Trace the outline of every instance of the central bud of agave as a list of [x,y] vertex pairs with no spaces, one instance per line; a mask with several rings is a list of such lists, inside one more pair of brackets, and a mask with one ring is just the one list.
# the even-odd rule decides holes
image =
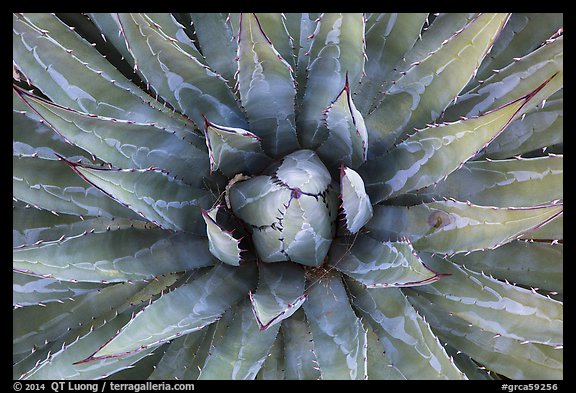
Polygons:
[[270,168],[267,175],[261,175],[233,184],[228,191],[230,207],[235,215],[249,225],[252,231],[252,240],[258,256],[263,262],[291,261],[310,266],[320,266],[329,250],[336,228],[336,220],[338,205],[338,184],[333,181],[328,170],[313,150],[300,150],[284,157],[282,161]]

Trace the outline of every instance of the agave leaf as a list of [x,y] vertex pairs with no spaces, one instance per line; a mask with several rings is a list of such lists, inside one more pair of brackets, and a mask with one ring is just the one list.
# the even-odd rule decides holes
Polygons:
[[[299,36],[298,45],[296,45],[295,50],[297,50],[297,65],[295,70],[296,74],[296,84],[297,88],[296,99],[296,108],[299,110],[301,106],[303,96],[306,90],[306,86],[308,73],[307,69],[310,62],[310,48],[312,44],[315,30],[318,24],[320,13],[302,13],[299,18]],[[291,14],[295,16],[299,14]],[[292,36],[295,37],[294,33]]]
[[245,264],[239,267],[233,267],[223,264],[218,264],[207,273],[187,284],[179,287],[173,291],[164,295],[137,314],[114,336],[93,353],[80,362],[89,362],[100,359],[123,357],[163,343],[184,334],[198,330],[220,318],[226,309],[240,300],[245,293],[254,286],[255,272],[254,264]]
[[483,155],[495,159],[503,159],[527,153],[537,149],[543,149],[563,142],[563,90],[561,89],[546,100],[546,105],[540,105],[526,112],[521,118],[514,121],[480,153]]
[[406,289],[410,301],[427,319],[435,332],[443,341],[448,342],[455,348],[467,354],[490,370],[512,379],[553,379],[563,379],[563,350],[547,345],[521,341],[482,330],[458,317],[451,315],[450,312],[421,296],[416,295],[413,291]]
[[155,91],[159,95],[181,113],[187,116],[199,127],[203,122],[202,114],[216,122],[236,127],[246,127],[246,123],[243,115],[240,111],[232,93],[222,77],[216,74],[185,51],[181,49],[179,45],[166,37],[158,31],[158,27],[144,15],[120,13],[116,15],[121,27],[121,32],[130,53],[134,59],[134,68]]
[[28,352],[35,347],[39,348],[65,335],[69,329],[76,328],[80,324],[89,323],[93,317],[97,317],[120,306],[128,297],[132,296],[144,287],[144,283],[120,283],[105,287],[97,291],[92,291],[73,299],[67,299],[61,302],[54,302],[48,303],[43,306],[37,306],[17,308],[13,312],[13,354]]
[[[136,281],[147,280],[164,273],[189,270],[212,265],[213,261],[208,251],[208,240],[185,233],[172,233],[159,229],[139,229],[129,228],[97,233],[86,232],[60,240],[51,241],[13,250],[13,268],[18,271],[65,281],[102,282]],[[194,247],[194,253],[190,254],[190,247]]]
[[208,353],[209,344],[212,340],[215,324],[211,324],[205,328],[189,333],[170,342],[167,346],[166,351],[162,358],[156,365],[154,370],[148,378],[152,380],[197,379],[199,372],[198,367],[204,364],[204,360]]
[[229,190],[229,199],[231,207],[235,215],[251,226],[258,227],[268,226],[277,221],[279,213],[278,208],[289,203],[291,191],[275,184],[270,176],[260,175],[252,178],[246,181],[235,183]]
[[317,148],[326,138],[328,133],[322,124],[322,113],[339,94],[347,76],[352,90],[355,89],[362,75],[364,64],[364,21],[361,13],[326,13],[321,15],[320,20],[313,34],[313,41],[310,48],[305,91],[302,99],[298,122],[299,139],[303,147],[313,149]]
[[403,374],[392,363],[387,354],[378,336],[369,325],[363,325],[367,333],[367,380],[406,380]]
[[238,47],[238,83],[242,105],[246,111],[251,131],[262,139],[262,146],[265,152],[272,157],[278,157],[295,150],[299,147],[296,135],[294,104],[296,91],[291,67],[280,55],[264,31],[256,14],[241,14]]
[[285,380],[284,363],[284,346],[281,332],[276,335],[276,339],[270,350],[270,352],[263,364],[256,378],[259,380]]
[[437,50],[411,68],[393,84],[377,109],[365,118],[373,154],[378,156],[398,138],[405,136],[415,127],[422,127],[436,119],[457,95],[472,77],[509,17],[509,14],[492,14],[488,13],[479,15],[468,23],[465,28],[452,36]]
[[[297,74],[298,70],[298,64],[301,46],[300,44],[302,37],[302,19],[305,13],[297,13],[290,12],[286,13],[282,13],[284,25],[288,34],[291,46],[292,54],[292,58],[294,62],[292,66],[293,69]],[[312,31],[308,32],[311,33]]]
[[342,202],[342,209],[346,222],[346,226],[349,232],[356,233],[372,218],[373,210],[370,198],[366,193],[362,179],[358,173],[351,169],[342,166],[340,173],[340,191]]
[[51,279],[13,272],[12,289],[12,299],[14,308],[47,304],[51,302],[62,302],[66,299],[77,297],[96,291],[101,288],[101,284],[89,283],[64,282]]
[[[290,257],[285,252],[281,228],[275,225],[261,228],[255,228],[252,234],[252,240],[259,256],[263,262],[277,262],[290,260]],[[308,243],[302,243],[301,246],[304,252],[306,251],[306,247],[311,245],[310,241],[314,241],[314,238],[308,233],[304,233],[308,237],[312,237],[312,239],[308,239]],[[298,227],[293,227],[292,232],[298,231]]]
[[328,263],[337,270],[343,273],[370,288],[387,287],[396,287],[424,285],[438,280],[442,275],[435,272],[426,266],[418,256],[409,242],[381,242],[359,233],[351,242],[343,239],[335,240],[330,251],[330,258]]
[[259,264],[259,278],[258,287],[254,293],[250,293],[250,298],[254,315],[261,330],[265,330],[274,325],[291,316],[302,304],[305,300],[304,287],[305,283],[304,270],[299,266],[295,264],[287,262],[281,262],[272,264],[265,263]]
[[41,362],[34,368],[21,377],[22,379],[41,380],[70,380],[77,379],[84,380],[104,378],[121,370],[131,367],[141,359],[152,354],[151,350],[144,350],[133,356],[124,358],[110,359],[95,362],[89,365],[83,364],[75,364],[74,361],[90,353],[97,344],[120,328],[129,318],[129,316],[122,316],[113,319],[105,321],[100,325],[95,324],[91,325],[93,329],[87,332],[83,328],[75,342],[73,342],[65,345],[54,353],[51,353],[45,361]]
[[[96,362],[92,368],[71,364],[79,358],[76,349],[80,352],[86,350],[86,340],[92,348],[99,344],[93,341],[100,341],[106,338],[98,336],[99,328],[120,315],[129,316],[132,311],[151,300],[178,280],[180,274],[171,274],[158,277],[146,285],[132,284],[132,285],[118,284],[111,287],[107,296],[113,297],[110,302],[103,298],[103,303],[95,306],[85,305],[90,311],[81,313],[85,321],[78,326],[73,324],[77,317],[68,318],[73,325],[65,330],[61,330],[58,338],[49,342],[27,356],[14,367],[15,375],[24,377],[41,369],[40,375],[63,375],[67,373],[78,378],[101,378],[120,370],[121,368],[116,369],[115,365],[122,365],[127,363],[114,360],[106,362]],[[103,314],[92,314],[90,310],[99,313],[98,309],[105,305],[109,306]],[[123,288],[119,285],[124,285],[125,290],[122,294],[116,290],[112,292],[112,288]],[[53,363],[54,357],[63,357]],[[108,364],[113,367],[101,369]],[[82,340],[85,344],[75,344]],[[95,330],[96,334],[89,336]],[[131,360],[140,358],[136,356]],[[70,350],[71,345],[76,345]],[[118,303],[118,299],[124,302]]]
[[280,186],[273,181],[271,177],[262,175],[254,177],[242,182],[236,183],[229,190],[229,196],[230,204],[235,215],[250,226],[257,227],[262,227],[271,225],[278,220],[278,206],[287,205],[290,200],[291,191]]
[[288,380],[316,380],[320,378],[320,373],[314,350],[314,345],[312,336],[309,325],[306,319],[304,311],[300,308],[289,318],[282,321],[281,330],[284,340],[284,360],[285,378]]
[[[402,59],[397,63],[393,74],[388,79],[396,80],[400,77],[402,72],[406,71],[414,65],[414,63],[422,61],[432,53],[437,50],[455,33],[463,29],[472,20],[479,15],[475,13],[450,13],[441,13],[434,18],[430,25],[426,26],[423,30],[422,35],[404,55]],[[388,81],[388,85],[387,89],[392,81]],[[495,40],[495,45],[499,41]],[[430,14],[427,18],[430,19]]]
[[263,175],[235,184],[230,188],[229,197],[231,208],[237,216],[253,227],[252,239],[261,259],[267,262],[290,260],[309,265],[317,265],[321,264],[327,252],[335,231],[333,219],[336,215],[336,194],[332,189],[330,174],[315,154],[309,150],[300,150],[286,157],[276,172],[274,180],[268,176]]
[[559,240],[563,239],[563,213],[561,212],[557,218],[553,220],[548,222],[532,231],[526,233],[521,236],[522,239],[525,239],[541,241],[545,241],[553,243],[557,243]]
[[242,251],[239,246],[240,240],[233,237],[231,233],[225,230],[221,225],[217,223],[216,218],[219,208],[218,206],[209,210],[202,210],[202,216],[206,224],[208,240],[209,250],[213,255],[221,261],[230,265],[239,266],[242,260],[241,253]]
[[327,189],[331,182],[331,177],[329,172],[325,166],[313,150],[300,150],[285,157],[282,163],[275,173],[275,177],[281,182],[291,189],[297,189],[306,194],[317,195],[321,194]]
[[[511,285],[436,257],[425,259],[433,268],[441,269],[451,275],[428,286],[414,289],[422,296],[429,299],[435,304],[449,311],[453,314],[481,329],[518,340],[549,345],[563,345],[563,304],[540,294],[536,294],[529,290]],[[465,281],[467,285],[461,285]]]
[[489,55],[485,58],[478,71],[476,79],[482,81],[488,78],[494,70],[499,70],[508,65],[512,59],[520,58],[535,50],[555,33],[563,26],[563,13],[513,13],[509,21],[494,45]]
[[489,370],[486,369],[486,367],[478,365],[471,357],[464,353],[455,349],[449,345],[445,345],[446,350],[449,355],[454,361],[457,367],[466,375],[469,380],[496,380],[501,379],[496,375]]
[[428,13],[374,13],[370,19],[370,23],[366,25],[365,42],[366,47],[365,74],[361,80],[356,101],[358,108],[363,114],[367,114],[377,100],[381,98],[381,93],[385,84],[390,78],[395,66],[416,43],[428,16]]
[[206,209],[211,205],[213,197],[209,192],[192,187],[154,168],[149,168],[141,170],[132,169],[122,170],[95,168],[67,162],[82,178],[102,191],[147,219],[163,228],[175,230],[182,230],[201,235],[205,234],[205,225],[201,217],[201,209]]
[[[336,214],[329,214],[330,210],[328,203],[323,204],[319,204],[315,198],[310,196],[303,196],[300,198],[291,200],[283,215],[282,226],[282,231],[280,241],[282,244],[282,253],[288,256],[292,261],[303,264],[313,266],[319,266],[323,261],[329,249],[335,230],[332,219]],[[334,202],[331,206],[335,206]]]
[[457,102],[446,110],[444,114],[444,119],[448,120],[457,118],[459,116],[474,116],[491,109],[496,108],[516,97],[528,93],[544,82],[555,76],[548,85],[537,94],[532,103],[528,104],[523,110],[523,113],[531,109],[558,90],[563,86],[563,35],[548,42],[544,45],[500,70],[482,83],[458,97]]
[[156,366],[163,356],[166,347],[167,345],[153,351],[151,350],[149,354],[128,368],[116,372],[108,376],[106,380],[115,381],[132,381],[142,379],[148,380],[155,369]]
[[271,327],[262,332],[255,319],[249,302],[246,298],[243,302],[227,311],[225,316],[217,322],[216,329],[210,352],[202,369],[198,379],[205,379],[212,380],[216,379],[237,380],[254,379],[265,361],[278,333],[279,325]]
[[[161,34],[165,35],[169,40],[176,41],[180,48],[202,63],[204,63],[205,49],[202,54],[197,48],[193,40],[188,35],[186,31],[186,26],[179,22],[176,15],[168,13],[146,13],[145,18],[151,21]],[[199,33],[195,31],[197,38]],[[206,47],[200,46],[204,49]]]
[[521,240],[516,240],[496,249],[467,255],[459,254],[453,256],[450,260],[478,272],[482,272],[502,281],[506,280],[527,287],[538,288],[563,293],[563,244],[555,244],[540,242],[533,242]]
[[460,169],[449,175],[446,179],[435,186],[423,190],[423,194],[436,196],[451,197],[458,200],[468,200],[475,204],[504,207],[519,206],[534,206],[563,198],[563,155],[523,159],[519,158],[506,160],[469,161]]
[[346,290],[339,276],[335,274],[328,274],[315,281],[310,280],[307,287],[308,298],[303,307],[311,330],[314,343],[314,350],[316,354],[322,379],[366,379],[367,375],[366,358],[367,339],[365,330],[360,320],[356,316],[349,303]]
[[226,127],[214,124],[205,118],[205,139],[210,160],[210,166],[211,172],[219,169],[227,176],[231,177],[235,174],[240,173],[259,173],[270,161],[263,152],[260,143],[261,139],[251,132],[238,128]]
[[63,106],[85,112],[113,118],[147,123],[154,122],[182,134],[188,134],[192,128],[188,121],[164,107],[130,81],[92,46],[51,13],[33,13],[13,16],[13,58],[19,70],[26,75],[27,79],[53,101]]
[[119,218],[115,218],[95,217],[82,219],[78,216],[62,214],[56,215],[46,210],[42,210],[30,207],[25,207],[18,204],[13,205],[13,248],[17,249],[25,247],[37,246],[43,243],[61,241],[69,237],[78,236],[87,233],[100,233],[112,230],[132,228],[143,229],[154,227],[154,225],[144,221]]
[[72,172],[67,170],[63,163],[56,160],[56,156],[52,159],[45,159],[37,157],[21,157],[13,156],[13,195],[16,199],[40,208],[55,212],[80,216],[98,216],[111,217],[138,218],[137,214],[109,198],[100,190],[95,187],[87,185],[82,179]]
[[257,17],[263,31],[266,32],[266,35],[273,44],[275,48],[283,59],[289,64],[292,70],[295,70],[296,64],[296,59],[293,52],[292,38],[289,33],[286,23],[286,18],[285,14],[279,13],[258,13]]
[[[70,142],[103,160],[117,167],[142,169],[153,166],[158,167],[194,186],[202,186],[204,179],[208,177],[208,167],[205,157],[204,141],[192,134],[184,141],[179,137],[153,123],[138,123],[130,121],[123,121],[79,112],[75,110],[57,105],[27,93],[20,89],[15,89],[21,98],[56,132]],[[194,167],[196,171],[190,171],[189,167]]]
[[375,202],[434,184],[461,166],[468,160],[474,156],[504,130],[524,106],[550,81],[546,81],[535,90],[526,95],[507,104],[502,107],[478,117],[459,121],[439,126],[426,128],[409,137],[387,154],[367,162],[362,171],[369,180],[367,184],[368,191]]
[[195,34],[199,45],[202,49],[202,53],[205,58],[206,63],[216,72],[226,79],[229,86],[233,85],[234,76],[237,69],[235,58],[237,51],[237,30],[234,31],[228,14],[222,13],[191,13],[190,17],[193,24]]
[[69,143],[64,138],[57,134],[32,110],[23,102],[15,90],[13,90],[13,114],[12,118],[13,154],[25,156],[31,156],[35,155],[44,158],[51,159],[55,157],[56,152],[67,157],[77,157],[88,161],[84,156],[85,152]]
[[97,28],[102,39],[109,43],[120,55],[123,61],[130,67],[133,74],[135,75],[134,66],[134,60],[130,53],[120,32],[121,27],[118,19],[115,13],[88,13],[86,14],[91,21]]
[[383,241],[407,238],[412,242],[416,250],[421,251],[449,254],[494,248],[516,239],[529,232],[538,228],[562,214],[563,210],[563,204],[554,204],[531,207],[509,208],[486,207],[455,201],[445,201],[426,203],[410,207],[392,206],[382,206],[374,209],[374,218],[366,225],[370,236]]
[[347,78],[345,86],[334,102],[326,110],[326,126],[329,131],[327,139],[318,147],[316,151],[321,158],[332,167],[341,164],[354,168],[358,167],[367,159],[368,139],[366,128],[362,116],[353,103],[350,89]]
[[360,314],[374,330],[378,336],[381,344],[392,364],[406,379],[465,379],[464,375],[453,363],[423,317],[412,307],[399,288],[384,288],[368,289],[350,280],[346,280],[353,304]]

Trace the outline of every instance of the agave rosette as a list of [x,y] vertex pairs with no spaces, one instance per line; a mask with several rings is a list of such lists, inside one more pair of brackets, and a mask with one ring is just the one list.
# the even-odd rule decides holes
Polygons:
[[563,375],[562,228],[562,176],[563,57],[562,14],[339,14],[120,14],[14,14],[13,21],[13,195],[14,378],[39,379],[149,378],[154,379],[456,379],[561,379]]

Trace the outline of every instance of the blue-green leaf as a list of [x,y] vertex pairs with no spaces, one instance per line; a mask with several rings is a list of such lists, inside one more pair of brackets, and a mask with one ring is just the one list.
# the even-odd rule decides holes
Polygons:
[[133,317],[120,331],[82,362],[89,362],[101,359],[121,357],[139,352],[149,347],[156,346],[184,334],[198,330],[218,320],[226,310],[241,299],[254,286],[256,277],[254,264],[245,264],[239,267],[233,267],[223,264],[218,264],[207,273],[161,297]]
[[213,340],[208,356],[200,372],[198,379],[218,380],[222,379],[229,380],[241,380],[254,379],[266,359],[278,333],[279,325],[273,326],[262,332],[254,317],[249,300],[245,299],[244,301],[228,310],[217,323]]
[[561,89],[546,100],[536,107],[528,111],[518,119],[514,121],[493,141],[479,154],[494,159],[500,159],[509,158],[539,149],[545,150],[549,147],[563,142],[563,90]]
[[199,128],[203,123],[203,114],[217,123],[235,127],[246,127],[246,123],[233,94],[222,77],[215,73],[185,51],[175,42],[164,36],[156,25],[143,14],[134,14],[120,13],[116,15],[121,27],[120,31],[126,42],[128,49],[134,60],[134,68],[155,91],[159,95],[181,113],[187,115]]
[[250,293],[250,297],[255,317],[262,331],[285,319],[290,317],[302,304],[306,298],[304,291],[305,280],[304,271],[299,265],[288,262],[282,262],[271,264],[265,263],[259,264],[259,280],[257,289],[254,293]]
[[483,252],[475,252],[467,255],[463,254],[454,255],[450,260],[478,272],[482,272],[502,281],[506,280],[523,286],[563,293],[563,244],[556,243],[516,240],[493,250],[487,250]]
[[229,15],[225,13],[191,13],[190,15],[199,46],[202,48],[202,53],[206,60],[206,63],[216,72],[226,79],[229,86],[233,87],[234,81],[234,76],[237,69],[237,65],[235,59],[237,52],[237,36],[238,32],[232,26]]
[[438,280],[442,275],[435,272],[426,266],[418,256],[409,242],[381,242],[360,233],[349,241],[341,239],[335,240],[330,251],[330,258],[328,263],[337,270],[343,273],[370,288],[387,287],[397,287],[425,285]]
[[423,317],[414,309],[399,288],[381,288],[367,289],[355,282],[347,281],[353,304],[363,318],[372,326],[393,366],[407,379],[465,379],[465,376],[453,363]]
[[67,162],[72,168],[76,172],[84,179],[116,200],[125,205],[145,218],[163,228],[175,230],[182,230],[202,235],[205,234],[205,225],[201,217],[201,209],[208,209],[211,205],[214,197],[207,191],[194,188],[154,168],[149,168],[140,170],[132,169],[119,170],[111,169],[95,168]]
[[444,120],[452,120],[462,116],[475,116],[481,113],[498,107],[520,95],[527,94],[546,81],[552,79],[550,83],[535,96],[532,103],[523,108],[524,113],[533,108],[544,99],[550,96],[563,86],[563,35],[548,41],[539,48],[518,59],[492,75],[481,84],[477,84],[474,88],[459,96],[455,104],[446,109],[444,116]]
[[406,380],[403,374],[392,363],[386,352],[381,340],[371,327],[371,326],[365,324],[364,327],[367,333],[367,372],[369,380]]
[[267,154],[273,157],[281,156],[296,150],[299,146],[296,135],[295,116],[294,106],[296,90],[291,67],[279,54],[263,30],[256,15],[247,13],[241,15],[238,48],[238,83],[242,104],[246,111],[251,131],[262,139],[262,147]]
[[503,208],[480,206],[462,202],[452,201],[426,203],[409,207],[395,206],[380,206],[374,209],[374,218],[366,225],[370,236],[383,241],[407,238],[412,242],[415,250],[449,254],[494,248],[518,238],[554,220],[562,214],[564,206],[560,203],[531,207],[513,208]]
[[428,15],[427,13],[373,13],[366,26],[365,41],[366,48],[365,73],[361,80],[358,91],[356,102],[360,111],[365,115],[382,97],[382,92],[386,90],[385,85],[391,81],[391,77],[396,66],[416,43],[420,35]]
[[215,324],[211,324],[205,328],[189,333],[182,337],[175,339],[168,344],[166,351],[159,362],[155,365],[155,369],[151,374],[148,379],[154,380],[191,379],[197,379],[200,371],[199,368],[203,365],[212,341]]
[[286,23],[286,15],[282,13],[258,13],[257,16],[262,29],[273,44],[280,55],[290,66],[293,71],[296,67],[295,57],[293,51],[293,47],[292,38],[289,33]]
[[512,379],[526,380],[563,379],[563,350],[557,347],[517,340],[483,330],[452,314],[447,310],[410,290],[405,290],[409,295],[409,300],[419,312],[423,314],[432,327],[435,334],[455,348],[469,355],[476,361],[492,371]]
[[[204,141],[199,137],[193,134],[184,139],[167,130],[153,123],[141,123],[114,119],[81,112],[54,104],[18,89],[17,93],[54,131],[75,145],[103,160],[117,167],[143,169],[153,166],[164,170],[194,186],[202,186],[208,176],[208,163],[204,146]],[[193,167],[197,170],[189,171],[189,167]]]
[[212,254],[221,261],[230,265],[239,266],[242,259],[241,255],[242,249],[239,248],[240,239],[236,239],[231,233],[223,228],[216,220],[216,218],[219,208],[218,206],[208,210],[202,210],[202,215],[206,224],[208,240],[209,250]]
[[310,58],[307,70],[307,81],[298,120],[298,131],[301,144],[306,148],[315,148],[326,139],[328,132],[322,124],[322,113],[337,97],[345,83],[347,74],[353,91],[362,75],[364,64],[364,21],[361,13],[323,13],[313,34],[313,40],[309,53]]
[[[57,240],[40,242],[13,250],[13,268],[18,271],[60,280],[90,282],[108,282],[149,280],[158,275],[166,273],[189,270],[212,265],[213,261],[208,251],[208,240],[185,233],[172,233],[159,229],[129,228],[100,232],[86,231]],[[194,254],[190,253],[190,248],[194,248]]]
[[333,103],[326,110],[326,126],[329,132],[327,139],[315,150],[318,154],[325,162],[331,166],[336,166],[342,164],[354,168],[358,167],[367,159],[368,143],[368,136],[362,115],[356,108],[353,102],[348,80],[347,79],[344,88]]
[[361,380],[367,378],[366,355],[367,341],[366,332],[360,320],[355,314],[348,301],[348,295],[339,275],[333,274],[328,274],[316,280],[310,280],[307,289],[308,298],[303,307],[311,330],[314,343],[314,350],[317,357],[320,374],[322,379],[342,379]]
[[277,335],[273,345],[270,350],[270,352],[263,364],[256,378],[259,380],[285,380],[284,359],[284,346],[282,334],[279,332]]
[[438,257],[432,258],[427,257],[426,261],[433,267],[449,273],[448,277],[426,286],[414,288],[420,295],[430,300],[438,306],[450,311],[454,315],[485,331],[487,331],[517,340],[556,346],[563,344],[563,303],[523,288],[512,285],[492,278]]
[[205,118],[205,124],[204,128],[206,143],[208,150],[211,171],[215,171],[218,169],[227,176],[231,177],[235,174],[240,173],[258,173],[262,171],[266,165],[270,164],[270,160],[263,152],[260,143],[262,139],[250,132],[243,129],[223,126],[214,124]]
[[367,162],[361,170],[367,179],[367,189],[375,203],[394,196],[423,188],[436,183],[454,171],[475,155],[505,129],[524,106],[548,84],[549,80],[525,96],[518,98],[502,107],[478,117],[426,128],[410,136],[388,153]]
[[310,331],[310,327],[306,319],[303,309],[299,308],[291,317],[282,321],[281,330],[284,340],[284,356],[285,378],[289,380],[316,380],[320,378],[320,373],[314,349],[313,339]]
[[77,328],[79,324],[88,324],[93,317],[98,317],[103,314],[122,305],[128,298],[134,295],[145,286],[144,283],[119,283],[104,287],[97,291],[92,291],[73,299],[67,299],[61,302],[53,302],[40,306],[16,308],[13,312],[13,353],[19,353],[28,352],[35,347],[40,348],[64,336],[69,329]]
[[191,132],[192,128],[190,122],[162,105],[130,81],[94,47],[52,14],[48,13],[32,13],[13,16],[13,59],[17,67],[33,85],[37,87],[55,103],[84,112],[113,118],[146,123],[153,122],[185,135]]
[[101,284],[78,282],[68,282],[13,272],[12,287],[12,299],[14,308],[47,304],[53,302],[62,302],[67,299],[75,298],[91,292],[95,292],[101,288]]
[[463,167],[449,175],[446,179],[434,186],[424,189],[422,193],[435,196],[450,197],[459,200],[466,200],[479,205],[489,206],[510,207],[533,206],[546,203],[563,198],[563,155],[522,159],[469,161]]
[[[378,107],[365,118],[373,155],[379,155],[393,144],[396,139],[407,135],[415,127],[422,127],[436,119],[458,94],[473,76],[488,51],[509,17],[509,14],[496,14],[486,13],[475,17],[460,31],[456,33],[437,50],[405,72],[391,87]],[[516,94],[516,98],[529,92]]]
[[547,13],[539,12],[537,13],[513,13],[498,39],[495,43],[489,55],[485,58],[480,67],[476,76],[477,81],[484,81],[489,77],[494,70],[499,70],[506,66],[514,60],[528,54],[536,49],[563,27],[563,13]]
[[372,218],[373,210],[370,198],[365,190],[363,181],[359,174],[352,169],[342,166],[340,173],[340,191],[342,202],[342,208],[348,231],[352,233],[356,233]]
[[20,157],[13,156],[13,197],[35,207],[58,213],[82,216],[94,216],[134,218],[139,218],[136,213],[121,205],[116,201],[109,198],[106,194],[96,187],[90,185],[85,182],[73,172],[69,170],[63,162],[57,160],[56,156],[50,159],[32,155],[28,157],[24,156]]

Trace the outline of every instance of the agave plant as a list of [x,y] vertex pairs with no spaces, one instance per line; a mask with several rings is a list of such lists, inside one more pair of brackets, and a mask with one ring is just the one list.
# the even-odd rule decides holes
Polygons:
[[13,377],[28,379],[462,379],[561,379],[563,375],[562,229],[563,195],[563,55],[562,14],[430,14],[359,13],[215,14],[17,14],[13,15]]

